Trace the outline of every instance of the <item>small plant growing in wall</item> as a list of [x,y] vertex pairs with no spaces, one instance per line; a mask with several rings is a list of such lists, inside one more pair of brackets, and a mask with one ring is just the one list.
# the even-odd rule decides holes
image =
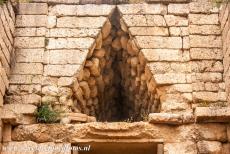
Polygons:
[[58,111],[55,111],[48,103],[44,103],[46,104],[43,104],[39,106],[37,111],[35,113],[36,118],[38,123],[54,123],[58,122],[58,121],[60,118],[60,113],[62,112]]
[[7,0],[0,0],[0,5],[4,4]]

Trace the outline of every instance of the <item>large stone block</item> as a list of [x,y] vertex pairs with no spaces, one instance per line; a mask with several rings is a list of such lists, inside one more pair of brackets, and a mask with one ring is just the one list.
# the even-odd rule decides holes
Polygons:
[[46,36],[49,37],[91,37],[95,38],[99,33],[100,29],[96,29],[80,28],[76,29],[64,28],[51,28],[53,29],[48,29],[47,32]]
[[45,3],[19,3],[17,11],[17,14],[24,15],[40,15],[44,14],[44,15],[48,13],[48,5]]
[[[196,61],[193,61],[189,64],[191,64],[192,71],[195,73],[199,73],[203,72],[203,74],[195,74],[198,80],[204,81],[211,80],[214,82],[217,82],[222,80],[222,76],[219,75],[221,74],[214,74],[217,73],[223,73],[223,65],[220,61],[212,60],[200,60],[200,59]],[[210,72],[211,74],[207,73]],[[210,75],[210,77],[207,76]]]
[[195,111],[196,121],[199,122],[224,122],[228,123],[230,119],[230,108],[226,107],[196,107]]
[[39,105],[41,102],[41,96],[37,94],[27,94],[23,95],[16,95],[6,96],[5,102],[6,101],[8,103],[14,104],[18,103],[23,104],[28,104]]
[[145,49],[152,48],[158,48],[175,49],[181,49],[182,47],[182,39],[179,37],[165,37],[149,36],[136,36],[136,41],[137,45],[141,48],[147,48]]
[[164,17],[166,21],[168,27],[169,26],[188,26],[188,19],[184,17],[171,15],[165,15]]
[[123,5],[118,5],[118,8],[121,13],[121,14],[125,15],[130,14],[161,14],[163,15],[167,13],[167,9],[166,5],[160,4],[127,4]]
[[169,61],[167,62],[176,61],[183,61],[183,55],[181,50],[171,49],[142,49],[141,51],[143,54],[146,60],[150,62],[154,61],[158,62],[156,61]]
[[45,36],[46,34],[46,28],[44,27],[40,27],[42,28],[16,28],[15,33],[16,38],[18,36]]
[[81,67],[81,65],[46,65],[44,68],[44,75],[49,76],[71,76],[75,75],[80,71]]
[[189,14],[189,22],[190,24],[199,25],[218,25],[219,23],[219,21],[218,14]]
[[37,74],[36,75],[44,73],[43,72],[43,65],[40,63],[16,63],[14,68],[12,70],[12,74],[24,74],[33,75]]
[[168,29],[163,27],[131,27],[130,29],[129,27],[129,31],[133,36],[137,35],[141,36],[139,35],[146,35],[161,36],[168,36],[169,34]]
[[50,50],[46,51],[45,55],[45,59],[46,57],[45,63],[52,64],[77,64],[81,65],[86,59],[88,52],[88,50]]
[[226,96],[225,92],[221,92],[217,93],[213,92],[193,92],[193,99],[196,100],[202,100],[210,102],[222,101],[226,101]]
[[16,37],[15,40],[14,44],[15,48],[41,48],[45,47],[45,38],[43,37]]
[[184,15],[188,14],[189,12],[189,5],[187,4],[172,4],[172,3],[168,5],[168,14]]
[[223,80],[222,73],[214,73],[210,72],[206,72],[204,73],[196,73],[192,75],[192,81],[197,82],[197,81],[210,82],[215,82],[213,83],[218,82],[222,82]]
[[190,12],[193,13],[218,13],[218,8],[214,6],[212,2],[208,0],[195,0],[197,1],[193,1],[189,3]]
[[57,19],[57,27],[74,28],[101,28],[105,23],[107,19],[106,17],[61,17]]
[[222,147],[221,142],[213,141],[199,141],[197,144],[198,150],[200,154],[208,154],[206,153],[211,154],[221,154]]
[[10,77],[10,83],[13,84],[41,84],[42,78],[42,76],[40,75],[34,75],[36,76],[32,75],[13,75],[13,73]]
[[203,48],[192,48],[191,47],[190,52],[191,59],[198,60],[213,60],[211,59],[218,60],[222,60],[223,56],[222,51],[221,49],[217,49]]
[[88,4],[86,5],[56,5],[52,7],[49,8],[49,15],[60,16],[109,16],[111,13],[113,9],[114,11],[115,6],[111,5],[103,5],[105,4],[99,5]]
[[158,15],[124,15],[122,18],[125,23],[128,27],[137,26],[166,26],[166,23],[163,17],[164,16]]
[[227,140],[227,129],[226,125],[222,124],[216,124],[218,123],[211,124],[212,123],[208,124],[202,124],[196,125],[197,135],[198,133],[197,139],[200,140],[217,141],[226,142]]
[[44,49],[17,49],[16,52],[16,61],[18,62],[33,63],[40,63],[38,62],[42,63],[43,61]]
[[190,34],[205,35],[213,35],[211,34],[216,35],[220,35],[221,33],[220,26],[216,25],[189,25],[189,32]]
[[196,47],[200,48],[198,47],[209,48],[220,48],[222,47],[222,43],[221,36],[212,36],[214,35],[206,36],[195,35],[191,35],[189,36],[190,40],[190,47]]
[[34,114],[37,109],[37,107],[33,105],[29,104],[6,104],[3,106],[3,110],[13,111],[14,113],[19,114],[34,115]]
[[166,73],[164,74],[157,74],[153,75],[155,80],[157,84],[167,84],[182,83],[187,83],[187,78],[186,74],[180,73]]
[[75,48],[82,49],[88,49],[92,47],[94,42],[94,39],[92,38],[60,38],[56,39],[52,38],[49,38],[47,42],[47,47],[45,48],[50,49],[77,49]]
[[189,32],[188,27],[169,27],[170,36],[188,36],[189,34]]
[[186,141],[186,142],[170,143],[165,143],[164,146],[164,153],[167,154],[197,154],[197,148],[195,143],[191,141]]
[[45,15],[17,15],[16,20],[16,27],[46,27],[47,20],[47,16]]

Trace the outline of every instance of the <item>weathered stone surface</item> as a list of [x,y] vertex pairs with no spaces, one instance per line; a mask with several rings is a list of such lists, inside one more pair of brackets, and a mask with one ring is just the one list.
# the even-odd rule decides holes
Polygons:
[[42,27],[40,28],[16,28],[15,33],[16,38],[18,36],[45,36],[46,34],[46,28]]
[[94,39],[92,38],[60,38],[56,39],[52,38],[49,38],[48,41],[48,45],[45,47],[48,49],[73,49],[77,48],[80,49],[90,49],[88,48],[92,47],[93,43],[94,43]]
[[205,73],[196,73],[192,75],[192,79],[195,83],[197,81],[212,82],[222,82],[223,78],[221,73],[203,72]]
[[129,28],[129,30],[131,34],[131,35],[135,36],[136,35],[143,36],[141,35],[146,35],[161,36],[168,36],[169,34],[168,30],[167,28],[159,27],[133,27]]
[[81,67],[81,65],[48,65],[44,66],[44,75],[53,76],[72,76],[79,72]]
[[202,47],[206,48],[204,47],[209,48],[207,47],[214,48],[220,48],[222,47],[222,43],[221,38],[220,36],[212,36],[214,35],[206,36],[195,35],[191,35],[189,36],[190,40],[190,46],[193,47]]
[[14,46],[17,48],[41,48],[45,46],[45,38],[43,37],[16,37],[15,39]]
[[146,59],[146,60],[150,62],[155,61],[182,61],[184,60],[183,55],[181,50],[171,49],[142,49],[141,51]]
[[19,62],[34,63],[38,62],[37,63],[41,62],[39,63],[43,62],[43,59],[44,49],[17,49],[16,52],[16,61]]
[[122,18],[127,26],[129,27],[136,26],[166,26],[166,23],[163,16],[159,15],[124,15]]
[[226,101],[226,96],[225,92],[213,93],[215,92],[194,92],[193,94],[194,100],[203,100],[212,102],[219,101]]
[[47,14],[48,10],[48,5],[45,3],[19,3],[17,11],[17,14],[24,15],[38,15]]
[[188,19],[184,17],[171,15],[165,15],[164,17],[166,21],[168,27],[169,26],[188,26]]
[[62,16],[68,16],[66,15],[73,16],[106,16],[110,15],[113,10],[116,7],[112,5],[98,5],[88,4],[86,5],[56,5],[52,7],[49,8],[49,15]]
[[189,32],[188,27],[169,27],[170,36],[188,36],[189,34]]
[[57,19],[57,27],[74,28],[101,28],[103,26],[107,19],[106,17],[61,17]]
[[6,104],[3,106],[3,110],[13,111],[14,112],[18,114],[22,114],[33,115],[37,108],[36,106],[28,104]]
[[39,94],[41,93],[41,85],[10,85],[8,91],[9,94],[14,94],[18,95],[16,94],[20,95],[20,93],[30,94],[34,93]]
[[81,65],[85,60],[87,56],[88,52],[87,50],[48,50],[50,51],[46,51],[44,57],[45,55],[45,59],[46,57],[45,63],[50,64],[77,64]]
[[41,103],[41,96],[37,94],[26,94],[22,95],[15,95],[7,96],[5,100],[7,103],[11,103],[11,104],[15,103],[26,104],[32,104],[37,105]]
[[208,123],[210,124],[201,124],[196,126],[196,127],[198,134],[198,139],[201,140],[215,141],[219,141],[223,142],[227,141],[227,127],[225,125],[221,124],[213,123],[215,124]]
[[181,83],[187,83],[187,79],[186,74],[180,73],[166,73],[164,74],[157,74],[153,75],[155,80],[156,80],[156,83],[159,84],[166,84]]
[[219,23],[218,14],[212,14],[208,15],[204,14],[189,14],[189,24],[200,25],[217,25]]
[[172,14],[181,15],[188,14],[189,12],[189,4],[169,4],[168,7],[168,14]]
[[91,37],[95,38],[99,33],[99,29],[95,29],[81,28],[76,29],[64,28],[54,28],[47,30],[46,36],[49,37]]
[[213,60],[211,59],[221,60],[223,57],[222,50],[220,49],[216,49],[200,48],[192,48],[191,47],[190,52],[191,59],[198,60]]
[[205,35],[212,35],[210,34],[216,35],[220,35],[221,33],[220,27],[217,25],[189,25],[189,32],[190,34]]
[[10,83],[17,84],[30,84],[34,83],[36,84],[40,84],[42,80],[42,76],[40,75],[35,75],[37,76],[31,75],[13,75],[13,73],[10,77]]
[[32,2],[44,2],[42,3],[46,2],[52,4],[79,4],[80,2],[80,0],[32,0]]
[[121,14],[125,15],[130,14],[161,14],[163,15],[167,13],[167,7],[165,5],[161,4],[130,4],[126,5],[126,4],[124,5],[118,5],[118,8],[121,13]]
[[228,143],[224,143],[226,144],[222,144],[222,152],[220,153],[225,154],[226,154],[230,153],[230,144]]
[[43,65],[40,63],[16,63],[15,67],[12,70],[12,74],[42,74],[43,72]]
[[45,15],[17,15],[16,20],[16,27],[46,27],[47,20],[47,16]]
[[197,144],[198,149],[199,153],[203,154],[207,153],[212,154],[221,154],[222,147],[221,142],[213,141],[199,141]]
[[182,48],[182,39],[179,37],[166,37],[144,36],[136,36],[136,41],[137,45],[141,48],[159,48],[178,49]]
[[48,16],[47,19],[47,28],[54,28],[56,26],[57,22],[57,17],[55,16]]
[[164,153],[169,154],[176,154],[174,153],[181,154],[197,154],[197,148],[195,143],[191,141],[186,141],[188,142],[171,143],[165,143],[164,146]]
[[189,3],[190,12],[193,13],[218,13],[218,8],[214,6],[212,2],[208,0],[195,0],[197,1],[193,1]]
[[196,107],[195,114],[197,123],[198,122],[229,122],[230,116],[230,109],[226,107]]

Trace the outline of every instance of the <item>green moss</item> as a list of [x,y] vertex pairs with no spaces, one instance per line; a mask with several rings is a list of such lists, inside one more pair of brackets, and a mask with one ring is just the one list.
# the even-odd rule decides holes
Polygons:
[[37,120],[37,122],[42,123],[54,123],[58,121],[60,117],[60,112],[58,111],[53,110],[51,106],[48,104],[43,104],[39,106],[38,109],[35,113]]

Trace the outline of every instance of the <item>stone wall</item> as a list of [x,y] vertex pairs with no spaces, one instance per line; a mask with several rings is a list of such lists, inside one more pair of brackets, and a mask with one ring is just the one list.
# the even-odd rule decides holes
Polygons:
[[230,101],[230,97],[229,95],[230,91],[229,87],[230,81],[229,71],[230,65],[229,61],[230,61],[229,57],[230,49],[229,45],[230,43],[230,3],[226,3],[222,5],[221,10],[219,17],[220,22],[221,24],[221,28],[223,44],[223,55],[224,73],[224,79],[226,86],[226,90],[228,102]]
[[[13,63],[14,59],[14,46],[13,48],[14,40],[14,34],[13,36],[15,29],[14,25],[15,21],[15,16],[13,8],[10,2],[5,3],[7,4],[0,5],[0,113],[2,113],[2,108],[4,103],[4,99],[3,98],[9,86],[9,80],[11,64]],[[2,143],[2,131],[4,131],[4,126],[2,122],[2,120],[0,120],[0,140]]]

